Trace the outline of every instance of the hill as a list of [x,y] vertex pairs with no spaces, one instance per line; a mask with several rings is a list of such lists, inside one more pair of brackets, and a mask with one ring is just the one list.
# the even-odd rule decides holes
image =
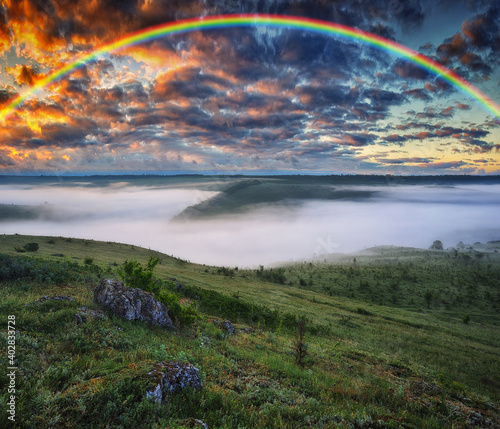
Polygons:
[[[493,243],[488,252],[471,249],[432,251],[417,249],[379,248],[335,262],[314,261],[254,270],[200,265],[131,245],[59,237],[0,236],[0,311],[3,320],[16,316],[16,427],[200,427],[197,418],[212,428],[397,427],[497,427],[500,423],[500,343],[500,262]],[[125,260],[145,264],[151,255],[162,259],[153,272],[162,289],[175,295],[181,305],[195,309],[202,318],[174,333],[140,323],[127,322],[112,316],[77,325],[74,315],[82,309],[102,310],[92,299],[92,292],[101,278],[117,278]],[[162,405],[150,401],[144,393],[147,375],[158,361],[187,361],[201,370],[204,389],[179,393]],[[307,352],[303,367],[295,360],[297,320],[305,319]],[[213,320],[231,319],[239,333],[233,337],[213,324]],[[37,252],[19,252],[30,243],[38,243]],[[0,385],[8,386],[7,371],[0,374]],[[66,296],[73,299],[48,300],[41,297]],[[175,283],[183,283],[185,292],[175,291]],[[5,426],[10,422],[2,415],[0,425]],[[2,401],[7,402],[7,392],[2,390]],[[5,352],[0,361],[7,368]]]
[[233,215],[261,207],[267,207],[271,204],[276,205],[288,205],[295,208],[298,203],[308,200],[356,200],[368,198],[377,192],[355,189],[340,189],[329,183],[312,178],[289,178],[263,178],[248,180],[241,180],[236,183],[232,181],[227,184],[220,193],[198,204],[188,207],[172,219],[175,221],[202,218],[208,218],[220,215]]

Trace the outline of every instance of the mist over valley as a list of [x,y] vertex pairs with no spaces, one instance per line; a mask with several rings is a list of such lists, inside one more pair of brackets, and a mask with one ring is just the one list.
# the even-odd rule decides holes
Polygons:
[[108,180],[101,178],[74,178],[61,180],[38,178],[4,180],[0,187],[0,232],[4,234],[21,234],[63,236],[128,243],[156,250],[195,262],[214,265],[251,267],[295,260],[305,260],[334,253],[348,253],[379,245],[389,245],[426,248],[436,239],[441,240],[445,247],[452,247],[461,241],[469,243],[500,240],[500,180],[469,181],[445,177],[439,178],[401,179],[398,183],[376,176],[344,178],[338,177],[285,176],[248,178],[239,176],[219,177],[187,176],[122,178],[118,176]]

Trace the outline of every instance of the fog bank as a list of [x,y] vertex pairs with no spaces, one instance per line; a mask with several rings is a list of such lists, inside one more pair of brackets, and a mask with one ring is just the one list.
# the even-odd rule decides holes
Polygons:
[[129,243],[149,248],[195,262],[216,265],[250,267],[281,261],[306,259],[329,253],[347,253],[378,245],[395,245],[428,248],[434,240],[439,239],[448,247],[454,246],[460,241],[468,242],[500,240],[500,185],[480,185],[453,187],[430,187],[418,186],[370,188],[379,191],[376,197],[360,201],[306,201],[291,207],[263,206],[249,213],[208,220],[173,223],[168,221],[184,209],[216,194],[212,192],[189,189],[128,186],[112,186],[104,188],[80,187],[37,187],[5,186],[0,188],[0,203],[27,205],[51,204],[55,213],[54,220],[18,221],[0,222],[0,233],[63,236]]

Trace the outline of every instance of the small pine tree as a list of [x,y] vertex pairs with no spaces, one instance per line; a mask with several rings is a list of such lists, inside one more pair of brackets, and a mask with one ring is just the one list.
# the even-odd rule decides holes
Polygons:
[[296,363],[302,367],[305,365],[304,359],[308,354],[307,350],[308,346],[304,341],[305,329],[305,321],[302,319],[297,322],[297,332],[295,341],[293,346],[293,350],[295,355]]

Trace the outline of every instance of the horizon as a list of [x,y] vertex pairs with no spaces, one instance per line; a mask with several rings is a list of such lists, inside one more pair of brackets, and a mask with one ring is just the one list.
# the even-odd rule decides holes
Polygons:
[[192,172],[188,171],[182,172],[147,172],[137,171],[115,172],[89,172],[83,173],[71,172],[55,174],[34,172],[28,173],[0,173],[0,177],[91,177],[114,176],[147,176],[158,177],[181,176],[198,176],[202,177],[211,176],[217,176],[236,177],[240,176],[247,177],[291,176],[339,177],[348,176],[358,176],[381,177],[393,176],[398,177],[496,177],[500,178],[500,174],[490,173],[479,174],[463,173],[443,173],[439,174],[409,173],[335,173],[308,171],[309,172],[289,172],[275,170],[260,173],[247,171],[233,172],[225,172],[221,171],[209,172]]

